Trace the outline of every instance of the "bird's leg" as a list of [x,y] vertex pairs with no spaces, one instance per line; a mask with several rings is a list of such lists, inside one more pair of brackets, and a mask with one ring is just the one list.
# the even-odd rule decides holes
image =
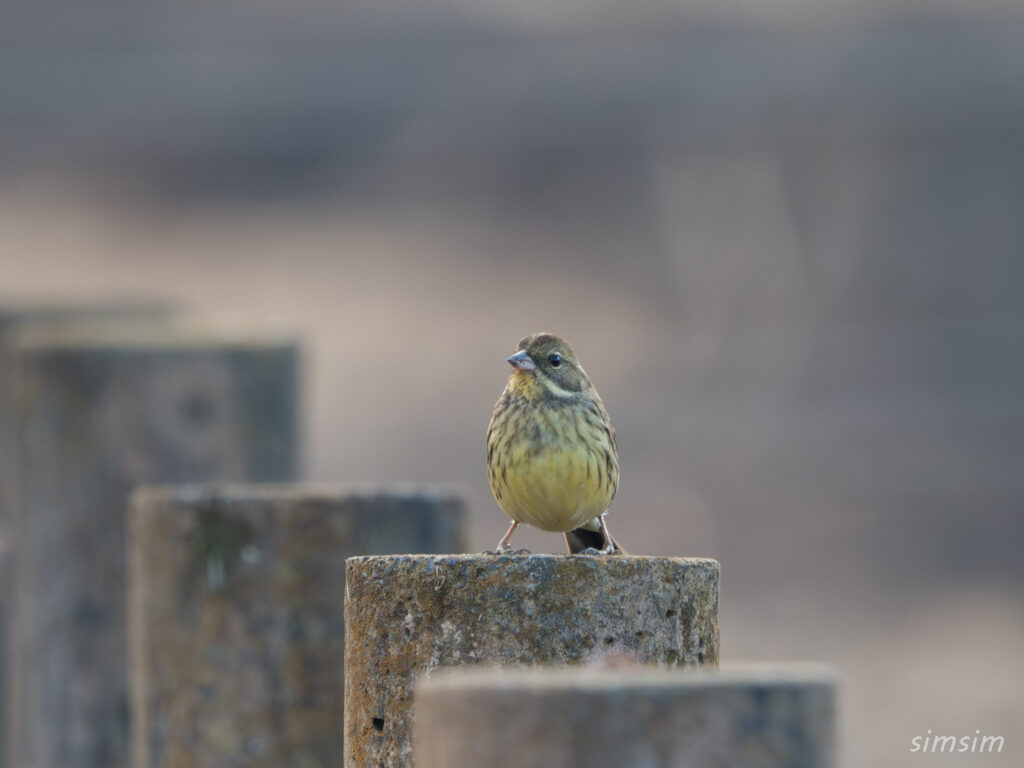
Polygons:
[[607,527],[605,520],[605,515],[603,512],[598,518],[600,530],[604,538],[604,545],[600,551],[603,554],[612,554],[616,551],[616,547]]
[[514,520],[504,535],[499,541],[496,547],[496,553],[499,554],[508,552],[511,548],[510,541],[511,536],[518,526],[519,522]]

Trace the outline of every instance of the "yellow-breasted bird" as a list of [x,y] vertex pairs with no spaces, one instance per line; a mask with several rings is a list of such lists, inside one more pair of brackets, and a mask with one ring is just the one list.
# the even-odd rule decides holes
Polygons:
[[513,369],[505,389],[494,408],[487,433],[487,459],[489,484],[499,505],[513,522],[496,547],[499,552],[508,551],[510,536],[521,522],[544,531],[565,533],[570,553],[624,553],[609,533],[603,517],[615,495],[620,480],[615,431],[601,399],[568,343],[552,333],[538,333],[520,340],[517,352],[507,359]]

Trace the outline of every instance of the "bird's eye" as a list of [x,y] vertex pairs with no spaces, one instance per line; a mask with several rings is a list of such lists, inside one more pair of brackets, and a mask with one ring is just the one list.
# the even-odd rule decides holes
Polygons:
[[549,363],[554,367],[560,367],[562,360],[559,354],[555,353],[549,357]]

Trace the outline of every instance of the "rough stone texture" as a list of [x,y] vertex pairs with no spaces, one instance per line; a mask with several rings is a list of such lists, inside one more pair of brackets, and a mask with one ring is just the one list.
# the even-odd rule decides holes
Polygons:
[[453,493],[427,489],[312,489],[307,487],[243,486],[211,488],[140,489],[133,496],[129,517],[129,607],[133,752],[134,768],[194,766],[205,768],[340,768],[342,762],[344,618],[343,613],[345,561],[350,555],[389,552],[448,552],[463,549],[464,504]]
[[141,483],[216,480],[290,480],[297,472],[297,409],[298,349],[292,341],[276,338],[242,338],[193,329],[78,327],[19,334],[12,350],[12,416],[21,474],[15,487],[13,564],[15,575],[9,654],[9,765],[21,768],[119,768],[126,764],[128,737],[124,615],[125,593],[124,506],[129,489]]
[[620,663],[625,659],[666,668],[717,665],[719,644],[718,611],[719,566],[715,560],[656,557],[602,557],[546,555],[463,555],[457,556],[359,557],[348,561],[346,591],[345,765],[349,768],[406,768],[411,765],[412,687],[418,677],[429,669],[462,664],[566,664],[603,660]]
[[714,671],[662,672],[647,670],[451,670],[424,679],[416,686],[415,763],[417,768],[652,768],[828,768],[835,765],[835,715],[836,675],[827,667],[807,665],[758,665]]

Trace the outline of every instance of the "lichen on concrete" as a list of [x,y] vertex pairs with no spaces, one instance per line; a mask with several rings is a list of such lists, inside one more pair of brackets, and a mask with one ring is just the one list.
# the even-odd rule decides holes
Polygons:
[[667,669],[717,665],[719,644],[718,611],[719,566],[715,560],[659,557],[600,557],[545,555],[460,555],[456,556],[395,556],[350,558],[347,565],[346,624],[345,765],[349,768],[404,768],[411,765],[411,722],[412,688],[417,678],[432,669],[469,664],[615,664],[620,660]]

